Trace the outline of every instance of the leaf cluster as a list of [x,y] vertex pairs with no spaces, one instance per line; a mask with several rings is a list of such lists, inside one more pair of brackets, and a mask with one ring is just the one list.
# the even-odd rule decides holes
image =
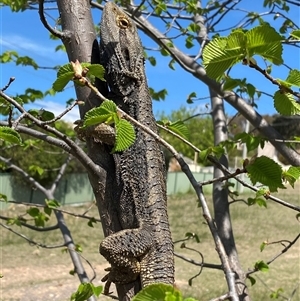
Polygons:
[[[133,126],[126,120],[121,118],[118,113],[116,104],[110,100],[105,100],[99,107],[91,109],[90,111],[85,114],[83,128],[103,123],[114,127],[115,131],[115,144],[111,152],[119,152],[123,151],[127,149],[134,143],[135,139],[135,131]],[[101,137],[98,138],[101,140]]]
[[[223,87],[224,90],[232,90],[237,88],[237,92],[245,92],[249,95],[252,102],[256,93],[259,98],[262,93],[255,90],[257,89],[250,83],[246,83],[246,79],[236,79],[232,78],[228,75],[225,76],[225,72],[238,63],[241,63],[255,69],[280,89],[273,94],[274,106],[278,113],[285,115],[295,115],[300,113],[300,105],[294,96],[298,94],[292,92],[292,87],[300,87],[300,71],[295,69],[291,69],[286,79],[274,79],[270,76],[271,66],[264,70],[259,67],[254,56],[257,55],[272,64],[279,65],[283,64],[282,53],[282,47],[283,37],[273,28],[268,24],[265,23],[250,30],[236,29],[231,32],[228,37],[216,37],[204,48],[203,55],[203,63],[208,76],[219,81],[224,80]],[[299,40],[298,31],[292,32],[294,38]]]

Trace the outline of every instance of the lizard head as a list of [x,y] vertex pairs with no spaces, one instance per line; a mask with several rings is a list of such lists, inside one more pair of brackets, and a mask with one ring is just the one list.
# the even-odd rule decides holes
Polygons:
[[139,86],[140,79],[144,76],[140,73],[143,72],[144,56],[143,48],[134,23],[120,8],[110,1],[104,6],[100,28],[100,32],[101,42],[100,46],[101,58],[101,62],[106,69],[107,77],[111,90],[118,94],[122,94],[124,97],[130,94]]

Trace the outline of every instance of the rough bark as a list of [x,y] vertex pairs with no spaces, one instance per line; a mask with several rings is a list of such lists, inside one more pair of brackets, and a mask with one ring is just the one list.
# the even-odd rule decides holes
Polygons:
[[[75,62],[77,58],[81,62],[86,62],[99,63],[99,52],[98,43],[91,14],[90,1],[86,0],[82,1],[58,0],[57,2],[60,14],[62,29],[65,35],[63,42],[66,48],[69,60]],[[113,202],[113,192],[117,186],[115,182],[115,167],[112,155],[104,144],[95,143],[91,137],[87,142],[88,154],[94,163],[101,168],[99,174],[88,172],[90,182],[96,199],[105,237],[121,229],[119,222],[114,213]],[[77,98],[84,101],[85,105],[80,108],[80,115],[82,119],[88,110],[101,104],[101,100],[88,88],[75,86]],[[117,286],[118,294],[120,300],[129,300],[141,289],[136,283],[121,286]],[[97,82],[97,87],[104,96],[108,93],[105,83]]]

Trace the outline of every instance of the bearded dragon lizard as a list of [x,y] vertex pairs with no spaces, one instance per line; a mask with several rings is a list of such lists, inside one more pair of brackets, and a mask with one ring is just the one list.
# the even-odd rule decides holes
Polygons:
[[[116,175],[121,187],[120,191],[116,196],[116,209],[122,230],[106,237],[100,244],[100,252],[108,261],[111,265],[108,275],[102,280],[107,281],[105,290],[107,294],[111,283],[124,284],[140,279],[142,287],[159,282],[170,284],[174,284],[174,270],[173,247],[169,225],[167,211],[166,182],[164,164],[164,158],[159,145],[155,139],[138,128],[135,128],[136,138],[134,143],[129,149],[114,155],[116,166]],[[113,100],[121,109],[144,125],[157,132],[157,128],[152,110],[152,102],[147,83],[144,68],[144,51],[134,22],[119,8],[113,3],[107,3],[104,8],[100,28],[101,32],[100,51],[101,63],[106,69],[106,80],[110,89],[108,98]]]

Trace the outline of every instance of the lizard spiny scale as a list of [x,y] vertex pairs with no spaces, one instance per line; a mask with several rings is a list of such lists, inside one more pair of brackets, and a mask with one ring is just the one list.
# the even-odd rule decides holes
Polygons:
[[[121,182],[122,190],[116,202],[116,209],[122,230],[106,237],[100,244],[100,252],[111,264],[109,274],[103,279],[107,281],[105,292],[108,292],[110,283],[128,283],[140,277],[142,287],[152,283],[161,282],[169,284],[174,284],[174,268],[173,247],[167,214],[166,191],[166,181],[163,156],[157,141],[139,128],[135,128],[136,139],[133,145],[122,153],[114,154],[116,169],[116,177]],[[126,14],[113,3],[107,3],[104,8],[101,23],[100,60],[106,71],[106,80],[110,88],[109,98],[113,100],[117,105],[133,118],[157,132],[157,128],[152,110],[152,101],[147,84],[144,68],[144,51],[134,23]]]

